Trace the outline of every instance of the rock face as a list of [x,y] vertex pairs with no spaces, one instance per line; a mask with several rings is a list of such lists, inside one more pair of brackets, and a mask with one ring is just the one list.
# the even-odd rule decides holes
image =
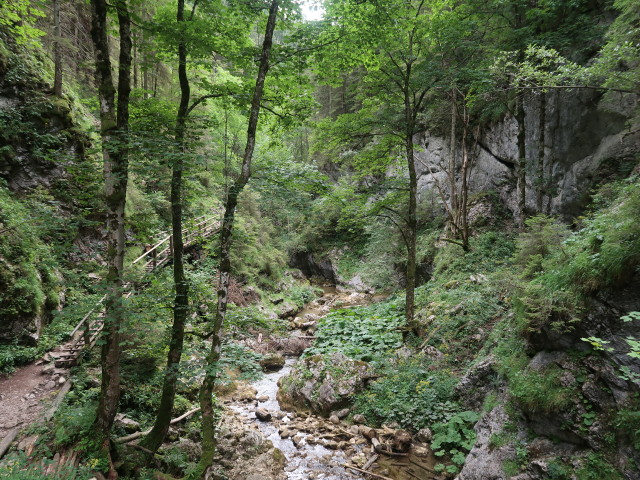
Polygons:
[[[83,115],[73,101],[51,95],[51,87],[42,75],[42,66],[34,58],[23,56],[10,39],[4,37],[0,42],[0,179],[15,198],[17,205],[25,195],[37,192],[35,197],[44,198],[51,209],[49,214],[58,219],[71,219],[80,203],[75,190],[86,192],[96,184],[77,178],[99,173],[90,152],[91,138],[79,125],[78,118]],[[5,210],[5,199],[0,199],[0,215],[9,215],[19,225],[11,227],[12,234],[0,238],[0,296],[0,343],[16,341],[35,345],[43,327],[50,318],[50,312],[60,306],[63,299],[60,294],[58,274],[50,268],[55,262],[45,250],[29,246],[38,244],[40,240],[27,226],[31,221],[25,223],[24,232],[15,211]],[[67,222],[68,232],[73,232],[74,222]],[[11,245],[12,237],[17,245]],[[27,242],[22,236],[30,237]]]
[[289,261],[289,266],[293,268],[298,268],[308,278],[317,277],[328,281],[335,285],[336,281],[336,274],[334,268],[330,259],[316,259],[312,253],[306,252],[294,252]]
[[505,424],[510,420],[502,403],[484,415],[475,426],[477,437],[475,445],[468,455],[464,466],[456,480],[505,480],[510,477],[504,472],[503,466],[506,461],[513,461],[516,457],[516,449],[510,442],[503,445],[492,445],[492,440],[503,433]]
[[272,353],[264,356],[259,362],[264,372],[268,372],[277,371],[281,369],[285,364],[285,358],[281,355],[276,353]]
[[331,412],[347,406],[354,395],[363,389],[369,379],[373,377],[373,369],[365,362],[352,360],[340,353],[335,353],[330,356],[316,355],[305,358],[298,362],[290,374],[280,379],[279,383],[278,400],[283,406],[297,409],[306,408],[327,417]]
[[[616,165],[623,167],[628,163],[630,168],[640,149],[640,132],[625,125],[632,116],[635,102],[626,96],[611,99],[596,92],[583,90],[578,92],[564,92],[552,91],[547,93],[545,116],[544,172],[546,189],[550,193],[544,197],[544,211],[569,217],[581,212],[588,199],[586,193],[594,182],[615,172]],[[517,121],[508,115],[504,120],[485,130],[478,144],[477,157],[470,181],[470,190],[474,193],[492,190],[498,193],[503,203],[513,212],[517,212],[517,193],[515,187],[515,166],[518,155],[517,140]],[[421,148],[416,150],[416,164],[419,194],[424,200],[437,194],[436,181],[447,191],[445,164],[449,161],[450,140],[425,131],[414,139]],[[535,210],[539,146],[540,96],[531,94],[525,102],[526,159],[527,171],[526,201],[528,210]],[[456,155],[462,154],[458,145]]]

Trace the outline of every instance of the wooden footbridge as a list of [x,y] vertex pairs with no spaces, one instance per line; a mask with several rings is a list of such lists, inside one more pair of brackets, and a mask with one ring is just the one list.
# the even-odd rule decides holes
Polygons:
[[[65,344],[54,351],[49,353],[58,368],[66,368],[76,365],[83,350],[87,347],[91,348],[97,340],[103,328],[104,310],[104,302],[106,296],[105,294],[79,322],[71,333],[71,339]],[[173,255],[173,235],[166,232],[156,236],[161,239],[155,244],[145,246],[142,254],[133,261],[131,265],[142,264],[147,273],[163,267],[171,262]],[[191,221],[182,231],[184,248],[188,248],[201,242],[219,232],[220,226],[220,213],[209,216],[201,216]],[[126,288],[125,298],[129,298],[134,292],[131,288]]]

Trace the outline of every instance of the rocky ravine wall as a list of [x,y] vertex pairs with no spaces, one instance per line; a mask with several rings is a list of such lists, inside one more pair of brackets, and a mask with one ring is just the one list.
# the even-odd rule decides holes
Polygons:
[[[101,248],[101,232],[90,226],[81,229],[77,225],[101,218],[100,190],[101,166],[92,150],[92,141],[88,132],[91,120],[70,93],[60,98],[52,94],[50,82],[46,78],[49,69],[43,53],[16,45],[0,32],[0,187],[6,190],[14,205],[20,205],[28,212],[32,205],[32,197],[43,198],[52,221],[67,222],[67,228],[55,238],[29,238],[29,245],[24,246],[20,236],[38,237],[44,229],[38,227],[45,221],[35,215],[17,219],[15,209],[0,204],[0,225],[11,226],[0,239],[0,343],[16,342],[35,343],[52,310],[59,307],[64,298],[63,280],[57,267],[62,258],[56,258],[47,250],[48,263],[54,271],[47,280],[40,266],[41,260],[36,246],[44,244],[51,248],[58,248],[70,265],[87,258],[101,260],[96,250]],[[29,289],[21,289],[18,281],[26,279],[24,272],[34,271]],[[73,248],[59,245],[63,236],[71,237]],[[16,306],[16,297],[29,297]],[[98,200],[89,200],[94,195]]]
[[[568,219],[579,214],[588,202],[590,189],[597,181],[616,173],[630,171],[640,154],[640,131],[637,120],[631,120],[637,107],[637,99],[634,95],[605,94],[591,90],[555,91],[546,93],[546,120],[544,150],[544,173],[550,194],[544,197],[544,213],[558,214]],[[509,209],[516,214],[517,208],[516,175],[515,164],[518,156],[517,139],[517,122],[512,116],[508,116],[483,132],[477,149],[477,155],[471,175],[470,186],[472,193],[494,190]],[[450,149],[449,139],[426,132],[414,139],[422,147],[415,152],[419,194],[424,200],[437,193],[436,181],[446,190],[446,173],[441,166],[447,165]],[[525,113],[527,176],[526,204],[529,211],[534,212],[536,207],[537,169],[539,151],[541,95],[529,94],[525,102]],[[458,166],[461,162],[461,150],[458,145],[457,152]]]

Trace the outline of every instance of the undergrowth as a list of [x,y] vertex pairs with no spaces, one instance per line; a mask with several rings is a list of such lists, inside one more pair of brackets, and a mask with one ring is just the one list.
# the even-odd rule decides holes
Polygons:
[[401,327],[406,323],[400,305],[396,302],[385,302],[365,307],[342,309],[331,313],[320,320],[315,335],[316,339],[314,345],[305,351],[305,355],[330,354],[338,351],[351,358],[366,361],[370,361],[376,358],[393,352],[402,345]]

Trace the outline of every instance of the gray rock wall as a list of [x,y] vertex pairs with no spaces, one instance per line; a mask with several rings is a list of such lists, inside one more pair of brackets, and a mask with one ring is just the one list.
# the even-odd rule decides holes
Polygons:
[[[544,182],[547,193],[544,198],[543,209],[545,213],[558,214],[568,218],[578,215],[588,202],[590,189],[597,181],[626,169],[630,170],[640,154],[640,132],[632,117],[637,108],[637,100],[629,95],[605,94],[591,90],[551,91],[546,94],[546,119],[544,149]],[[515,214],[517,209],[516,174],[515,165],[518,157],[517,140],[517,122],[512,116],[508,116],[482,132],[476,151],[474,166],[471,174],[470,187],[472,193],[495,190],[505,204]],[[420,146],[416,152],[416,167],[419,178],[418,182],[419,196],[424,200],[438,195],[436,182],[440,182],[441,188],[448,193],[445,168],[450,154],[450,140],[425,132],[415,137],[416,144]],[[525,102],[525,114],[527,173],[526,206],[531,213],[536,210],[536,191],[538,184],[539,127],[541,95],[529,94]],[[457,166],[461,165],[461,146],[457,146]]]

